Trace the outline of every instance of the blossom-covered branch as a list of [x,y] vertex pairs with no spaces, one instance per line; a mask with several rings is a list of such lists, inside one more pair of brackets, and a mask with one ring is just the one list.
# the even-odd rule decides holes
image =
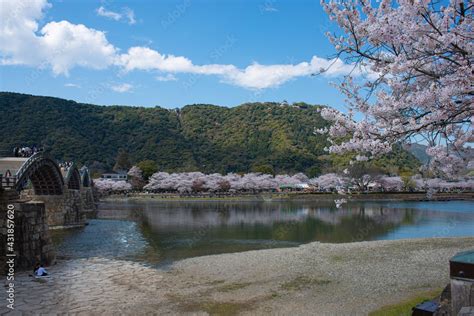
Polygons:
[[470,0],[451,0],[444,8],[438,1],[422,0],[382,0],[374,5],[368,0],[345,0],[341,1],[321,1],[330,18],[339,24],[342,34],[328,34],[340,57],[353,61],[360,67],[371,70],[364,80],[355,80],[349,75],[338,87],[347,98],[348,112],[344,113],[328,108],[322,110],[323,118],[334,122],[328,131],[332,141],[329,152],[338,153],[352,151],[361,153],[359,157],[379,155],[390,151],[393,144],[400,141],[416,142],[421,141],[429,145],[427,152],[432,158],[432,166],[437,167],[445,175],[452,175],[467,163],[462,159],[466,145],[474,141],[472,129],[474,109],[473,101],[474,93],[474,39],[473,6]]

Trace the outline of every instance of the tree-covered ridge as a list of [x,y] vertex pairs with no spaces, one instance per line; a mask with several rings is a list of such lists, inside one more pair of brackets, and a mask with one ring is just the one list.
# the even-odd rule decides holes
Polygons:
[[[329,124],[319,116],[318,107],[302,103],[295,105],[281,105],[277,103],[251,103],[231,108],[209,105],[188,105],[181,109],[171,110],[158,107],[151,108],[120,106],[99,106],[55,98],[12,93],[0,93],[0,127],[1,131],[0,150],[5,152],[16,146],[27,144],[43,145],[59,160],[75,160],[99,169],[111,169],[120,150],[127,153],[132,164],[148,159],[156,162],[158,169],[165,171],[201,171],[207,173],[218,172],[223,173],[257,171],[280,173],[304,172],[310,176],[342,166],[349,160],[339,157],[329,158],[323,148],[328,146],[325,136],[314,133],[314,128],[321,128]],[[416,160],[403,151],[397,158],[403,157],[402,165],[416,166]]]
[[275,103],[251,103],[232,108],[227,108],[205,105],[185,106],[180,113],[183,134],[192,143],[197,145],[195,152],[202,165],[213,164],[216,160],[221,161],[224,168],[214,170],[225,173],[236,171],[248,171],[267,165],[272,166],[275,172],[288,172],[305,171],[309,168],[322,165],[319,157],[327,144],[325,138],[313,133],[314,126],[322,126],[326,124],[317,111],[318,106],[311,106],[306,109],[280,105]]

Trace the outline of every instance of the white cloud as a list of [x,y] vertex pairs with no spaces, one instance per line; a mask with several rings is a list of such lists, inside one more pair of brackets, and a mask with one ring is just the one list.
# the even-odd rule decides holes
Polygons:
[[168,74],[164,76],[156,76],[155,78],[156,80],[165,82],[168,81],[176,81],[177,79],[174,75],[170,74]]
[[277,12],[279,11],[274,5],[276,1],[274,0],[265,0],[265,2],[261,5],[259,6],[260,10],[261,13],[268,12]]
[[[96,69],[106,68],[112,64],[116,55],[116,49],[107,40],[104,32],[98,31],[87,27],[81,24],[73,24],[67,21],[49,22],[38,31],[38,20],[42,18],[44,9],[51,7],[45,0],[32,0],[25,2],[3,1],[0,16],[0,56],[1,64],[8,65],[18,64],[45,68],[50,67],[55,74],[63,74],[68,75],[70,69],[79,66]],[[7,12],[14,13],[9,16]]]
[[81,24],[75,25],[65,20],[60,22],[51,22],[45,25],[40,32],[43,36],[39,38],[45,51],[45,57],[47,61],[52,67],[54,74],[68,74],[69,69],[78,66],[95,69],[104,69],[113,63],[116,53],[115,47],[108,42],[103,32],[88,28]]
[[67,83],[63,85],[66,87],[77,88],[81,88],[81,86],[77,84],[71,83]]
[[278,9],[272,6],[268,5],[264,6],[262,6],[261,9],[261,11],[268,12],[278,12]]
[[0,41],[1,63],[10,65],[17,64],[39,64],[36,57],[40,44],[38,39],[35,34],[38,29],[37,21],[42,17],[42,10],[51,6],[44,0],[35,0],[30,2],[20,1],[16,2],[12,1],[2,1],[0,13]]
[[113,91],[121,93],[128,92],[130,92],[132,90],[133,86],[131,84],[125,83],[121,83],[123,84],[111,85],[110,87]]
[[297,64],[263,65],[255,63],[241,70],[224,74],[224,79],[229,81],[234,84],[243,87],[251,89],[264,89],[272,87],[276,87],[293,79],[300,77],[305,77],[320,73],[327,77],[333,77],[345,75],[352,73],[358,76],[364,72],[359,69],[354,67],[354,65],[346,64],[340,59],[326,59],[315,56],[313,56],[310,62],[302,62]]
[[126,54],[121,54],[117,60],[117,64],[126,71],[141,70],[157,70],[162,72],[175,73],[187,73],[205,75],[217,75],[225,82],[242,87],[250,89],[264,89],[272,87],[276,87],[288,81],[299,77],[308,76],[312,74],[319,73],[324,69],[321,75],[333,77],[352,73],[357,75],[364,73],[359,69],[354,69],[353,65],[345,64],[341,59],[334,59],[330,60],[314,56],[310,62],[303,62],[296,64],[264,65],[256,63],[250,65],[243,69],[239,69],[233,65],[217,64],[197,65],[193,64],[191,60],[183,56],[165,55],[146,47],[131,47]]
[[133,10],[127,7],[126,7],[122,10],[124,10],[124,15],[127,19],[129,24],[132,25],[136,23],[135,14]]
[[[46,0],[10,1],[2,1],[2,10],[0,10],[0,65],[26,65],[44,69],[50,67],[55,75],[63,74],[67,76],[73,67],[83,67],[93,69],[103,69],[111,67],[117,67],[125,72],[138,71],[159,71],[160,73],[156,79],[162,81],[176,80],[175,74],[181,73],[217,76],[223,82],[248,89],[264,89],[279,86],[291,80],[301,77],[307,77],[315,73],[320,73],[322,69],[327,69],[321,76],[331,77],[345,75],[351,73],[355,75],[367,74],[372,75],[367,71],[357,69],[339,59],[330,60],[313,56],[310,61],[291,64],[264,65],[255,62],[244,68],[240,68],[230,64],[207,64],[199,65],[195,64],[188,58],[183,56],[167,55],[147,47],[139,46],[129,48],[125,53],[120,54],[118,49],[108,41],[104,32],[92,29],[80,24],[73,24],[67,21],[50,22],[39,29],[38,21],[43,17],[43,11],[51,6]],[[113,91],[124,92],[131,90],[132,86],[128,84],[123,84],[112,87]],[[112,11],[108,11],[101,7],[97,13],[115,19],[119,18]],[[135,17],[131,9],[126,16],[130,24],[135,22]],[[120,19],[125,15],[121,14]]]
[[122,18],[122,15],[119,13],[108,10],[107,10],[102,6],[97,9],[96,8],[96,13],[100,16],[108,18],[113,20],[118,21]]
[[122,8],[122,12],[121,13],[108,10],[102,6],[96,9],[96,11],[97,15],[111,19],[117,21],[126,20],[128,24],[132,25],[136,23],[135,14],[133,10],[127,7]]

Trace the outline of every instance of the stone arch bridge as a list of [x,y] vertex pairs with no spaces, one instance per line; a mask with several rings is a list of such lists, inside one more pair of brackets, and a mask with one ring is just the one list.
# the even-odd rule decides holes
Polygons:
[[49,226],[57,226],[82,225],[89,213],[94,212],[95,207],[92,189],[92,183],[87,167],[79,169],[75,163],[60,164],[43,152],[38,152],[28,158],[16,157],[6,157],[0,158],[0,189],[5,199],[10,200],[18,199],[44,202],[46,211],[47,222]]
[[[28,158],[10,157],[0,157],[0,227],[6,227],[12,223],[8,220],[14,221],[14,245],[13,250],[16,259],[15,264],[20,269],[31,269],[36,262],[41,262],[47,265],[53,263],[55,257],[50,235],[50,227],[72,227],[84,224],[86,219],[95,215],[95,206],[90,177],[87,167],[79,169],[75,163],[60,164],[43,152],[39,152]],[[3,242],[0,246],[0,256],[4,257],[12,251]],[[2,240],[6,240],[7,229],[1,229],[0,236]],[[0,261],[0,270],[5,271],[6,266],[4,261]],[[9,219],[10,214],[9,209],[14,209],[13,219]]]

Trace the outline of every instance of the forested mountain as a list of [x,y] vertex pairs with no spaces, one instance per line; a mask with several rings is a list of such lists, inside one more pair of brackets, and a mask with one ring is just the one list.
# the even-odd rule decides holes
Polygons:
[[[30,144],[42,145],[58,159],[79,161],[99,169],[112,169],[119,151],[126,152],[133,164],[147,159],[156,162],[158,169],[168,171],[187,171],[196,170],[221,173],[271,170],[277,173],[305,172],[312,177],[322,171],[340,167],[347,159],[327,156],[323,149],[327,144],[324,136],[314,134],[312,130],[328,125],[318,114],[318,106],[305,104],[281,105],[277,103],[252,103],[230,108],[211,105],[196,104],[173,110],[156,107],[152,108],[119,106],[101,106],[78,103],[63,99],[4,92],[0,94],[0,130],[1,134],[0,147],[1,152],[10,151],[15,146]],[[416,159],[406,152],[398,152],[380,163],[414,168],[417,164]]]

